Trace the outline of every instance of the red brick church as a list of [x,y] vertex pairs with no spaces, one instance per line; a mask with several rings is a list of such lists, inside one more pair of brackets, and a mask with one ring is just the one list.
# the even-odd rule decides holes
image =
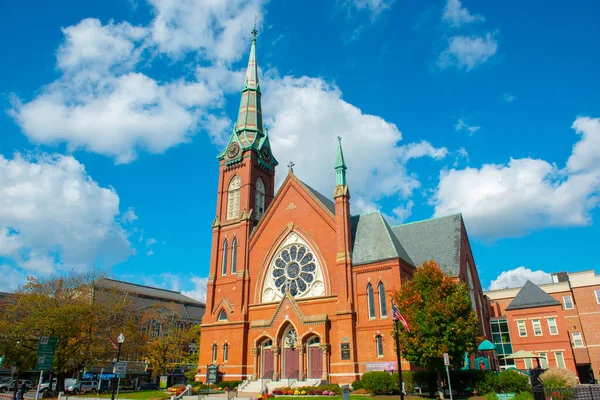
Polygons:
[[279,190],[275,194],[275,170],[278,164],[262,121],[261,95],[256,58],[256,30],[254,33],[237,122],[228,144],[219,155],[219,180],[217,192],[217,209],[212,228],[213,235],[205,314],[203,318],[197,380],[206,381],[207,365],[216,364],[223,380],[324,380],[336,383],[350,383],[367,370],[397,369],[392,336],[391,293],[412,277],[415,267],[433,258],[449,275],[469,284],[474,309],[478,312],[484,336],[488,335],[488,318],[485,303],[465,227],[460,214],[391,227],[379,211],[356,215],[351,214],[350,198],[351,188],[346,183],[346,168],[340,140],[332,161],[331,173],[336,175],[336,185],[329,194],[320,194],[295,175],[291,167]]

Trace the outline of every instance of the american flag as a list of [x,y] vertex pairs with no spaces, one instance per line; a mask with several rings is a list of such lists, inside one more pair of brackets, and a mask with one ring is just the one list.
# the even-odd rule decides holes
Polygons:
[[410,328],[408,323],[404,317],[397,308],[395,304],[392,304],[392,312],[393,320],[396,321],[400,321],[408,332],[410,332]]

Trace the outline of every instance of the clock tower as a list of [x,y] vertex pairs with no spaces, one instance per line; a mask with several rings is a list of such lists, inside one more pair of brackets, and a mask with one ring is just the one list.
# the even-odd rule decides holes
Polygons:
[[244,321],[249,300],[248,271],[248,245],[251,232],[261,219],[274,196],[274,183],[275,167],[279,164],[272,154],[267,130],[263,127],[260,89],[256,59],[256,27],[253,31],[249,60],[237,120],[228,143],[217,157],[219,161],[219,177],[216,214],[213,224],[213,235],[211,255],[210,274],[208,279],[206,313],[202,323],[212,323],[225,316],[216,315],[218,310],[227,310],[227,321]]

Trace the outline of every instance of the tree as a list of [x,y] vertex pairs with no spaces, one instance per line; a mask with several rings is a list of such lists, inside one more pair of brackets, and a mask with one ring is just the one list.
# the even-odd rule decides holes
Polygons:
[[96,290],[95,282],[102,276],[97,273],[89,273],[77,274],[73,273],[67,276],[45,279],[30,278],[27,284],[11,296],[2,306],[0,317],[0,353],[6,354],[6,365],[20,365],[22,369],[30,369],[35,367],[36,355],[38,342],[41,336],[55,336],[58,340],[52,369],[58,376],[58,385],[61,390],[66,375],[79,371],[98,360],[112,359],[113,350],[108,337],[115,332],[120,331],[135,339],[135,320],[134,315],[123,295],[118,295],[109,289]]
[[443,273],[433,260],[425,263],[415,271],[412,280],[402,284],[400,290],[396,291],[393,296],[399,310],[407,320],[410,326],[410,332],[400,328],[400,340],[403,356],[408,360],[431,371],[436,371],[438,376],[438,384],[441,383],[441,372],[444,367],[442,353],[448,353],[451,361],[456,367],[460,366],[465,352],[470,353],[474,351],[476,343],[481,336],[477,318],[472,308],[468,290],[464,283],[457,282]]

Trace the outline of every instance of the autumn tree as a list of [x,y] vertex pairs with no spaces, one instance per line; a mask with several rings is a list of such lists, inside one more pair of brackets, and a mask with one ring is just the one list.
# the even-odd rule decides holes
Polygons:
[[399,310],[408,321],[410,328],[410,332],[400,329],[400,340],[403,357],[419,366],[431,371],[436,371],[438,376],[438,383],[441,383],[441,372],[444,368],[443,353],[448,353],[452,364],[459,367],[463,359],[465,352],[470,353],[474,351],[477,340],[481,336],[477,317],[472,307],[467,286],[463,283],[457,282],[443,273],[436,263],[432,260],[417,268],[411,281],[402,284],[401,288],[395,292],[393,296]]
[[147,333],[148,341],[145,347],[145,354],[148,366],[152,371],[152,377],[154,378],[160,375],[165,375],[168,370],[179,367],[183,367],[190,352],[190,346],[194,341],[195,330],[192,330],[190,325],[181,321],[181,317],[176,309],[177,304],[163,304],[149,308],[144,314],[142,318],[142,327]]
[[99,360],[111,360],[114,354],[108,336],[120,331],[135,339],[137,328],[134,315],[124,296],[107,289],[97,290],[96,283],[103,275],[97,273],[70,274],[70,275],[46,279],[38,279],[30,278],[26,285],[10,296],[9,300],[4,303],[0,315],[0,353],[6,355],[6,365],[20,365],[22,369],[30,369],[35,367],[37,345],[41,336],[55,336],[58,340],[52,369],[58,376],[59,389],[67,375],[94,364]]

